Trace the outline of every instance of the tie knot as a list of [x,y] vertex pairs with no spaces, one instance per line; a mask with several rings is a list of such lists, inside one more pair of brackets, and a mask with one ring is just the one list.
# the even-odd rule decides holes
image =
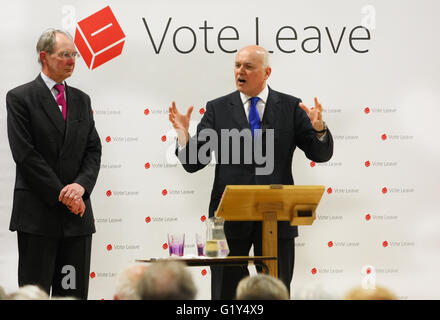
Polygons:
[[54,87],[59,93],[63,93],[65,89],[65,86],[62,84],[58,84],[54,85]]
[[256,105],[260,98],[258,97],[253,97],[249,100],[251,100],[251,105]]

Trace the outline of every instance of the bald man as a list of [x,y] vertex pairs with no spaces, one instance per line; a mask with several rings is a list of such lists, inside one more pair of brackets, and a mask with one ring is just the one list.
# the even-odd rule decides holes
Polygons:
[[[331,134],[322,118],[322,106],[315,97],[315,108],[309,109],[296,97],[275,91],[266,84],[271,74],[268,51],[258,46],[248,46],[238,51],[235,60],[235,80],[237,91],[208,102],[205,113],[197,128],[196,137],[189,137],[188,129],[193,106],[189,107],[185,115],[179,112],[174,102],[169,110],[169,118],[178,135],[178,147],[176,152],[185,170],[189,172],[195,172],[205,167],[209,162],[211,154],[206,155],[206,144],[213,144],[217,139],[218,146],[215,151],[217,161],[208,215],[212,217],[218,206],[226,185],[267,185],[274,184],[293,185],[292,168],[292,159],[295,148],[299,147],[310,160],[317,162],[327,162],[333,154],[333,140]],[[231,256],[249,255],[250,247],[254,246],[254,255],[262,255],[262,237],[261,222],[227,221],[224,226]],[[290,226],[289,222],[278,222],[278,275],[289,290],[293,275],[294,257],[294,240],[298,235],[297,226]],[[235,267],[212,267],[211,288],[212,299],[234,299],[237,285],[240,280],[249,274],[247,268]],[[255,145],[260,137],[267,163],[258,162],[257,148],[251,148],[250,162],[247,156],[249,141]],[[240,148],[228,147],[230,136],[224,135],[225,129],[229,132],[239,132]],[[205,138],[214,132],[216,133],[216,139]],[[224,157],[224,150],[233,151]]]

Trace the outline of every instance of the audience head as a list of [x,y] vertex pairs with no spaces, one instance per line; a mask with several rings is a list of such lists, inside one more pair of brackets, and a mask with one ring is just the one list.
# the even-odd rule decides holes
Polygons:
[[389,290],[383,287],[375,285],[377,286],[373,289],[366,289],[360,286],[355,288],[354,288],[347,293],[345,297],[345,300],[397,300],[397,297]]
[[195,299],[196,293],[196,288],[191,275],[185,267],[184,263],[176,261],[167,261],[165,262],[156,262],[148,266],[141,279],[138,286],[138,293],[141,300],[190,300]]
[[308,283],[297,291],[294,296],[294,300],[335,300],[341,298],[336,294],[331,289],[326,287],[322,282],[318,281],[313,281]]
[[139,300],[137,289],[140,280],[142,276],[146,269],[146,264],[135,264],[125,267],[118,275],[116,282],[116,290],[114,296],[114,300]]
[[268,275],[262,274],[258,274],[253,276],[249,276],[241,280],[238,285],[236,293],[236,300],[289,300],[289,293],[286,287],[282,281],[274,277]]
[[17,291],[9,295],[9,300],[48,300],[49,298],[48,294],[38,286],[34,285],[27,285],[20,287]]

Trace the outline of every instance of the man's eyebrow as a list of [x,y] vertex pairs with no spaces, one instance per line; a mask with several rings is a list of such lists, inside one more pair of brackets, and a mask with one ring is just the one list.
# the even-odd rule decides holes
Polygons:
[[240,65],[251,66],[255,65],[251,62],[246,62],[242,63],[237,61],[236,60],[235,65]]

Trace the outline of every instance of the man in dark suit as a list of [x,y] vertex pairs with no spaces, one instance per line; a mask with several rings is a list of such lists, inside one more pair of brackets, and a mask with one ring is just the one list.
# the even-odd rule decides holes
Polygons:
[[[193,107],[189,108],[186,114],[179,113],[174,102],[169,111],[169,118],[178,135],[178,148],[176,152],[186,171],[195,172],[207,165],[209,161],[200,161],[206,155],[203,146],[217,139],[218,143],[216,150],[217,161],[213,186],[209,208],[209,216],[213,216],[217,208],[226,185],[260,185],[279,184],[290,185],[294,183],[292,175],[292,159],[294,151],[297,146],[304,151],[308,158],[317,162],[325,162],[331,158],[333,151],[333,142],[331,134],[322,119],[322,106],[315,97],[315,108],[309,110],[298,98],[272,90],[265,84],[271,73],[266,49],[256,46],[248,46],[238,51],[235,62],[235,76],[237,91],[207,103],[206,111],[197,128],[196,137],[190,138],[188,132],[190,118]],[[255,255],[262,255],[261,222],[226,222],[224,227],[230,251],[229,255],[248,255],[253,244]],[[270,171],[262,174],[257,172],[263,166],[256,162],[255,154],[251,155],[252,162],[246,162],[245,145],[246,138],[242,139],[239,148],[232,148],[232,152],[240,152],[239,163],[231,161],[231,157],[222,157],[221,152],[230,149],[221,132],[226,129],[252,132],[251,145],[259,134],[262,141],[262,149],[267,151],[266,158],[273,163],[269,164]],[[289,222],[278,222],[278,275],[289,290],[293,274],[294,256],[294,239],[298,234],[297,227],[290,226]],[[211,294],[213,299],[234,299],[237,283],[248,274],[247,268],[231,267],[217,268],[212,268]],[[213,130],[218,135],[216,139],[207,138]],[[191,161],[191,153],[198,152],[196,161]]]
[[19,256],[18,271],[18,285],[35,284],[41,286],[48,294],[52,287],[52,296],[73,296],[87,300],[92,235],[95,231],[94,220],[90,199],[100,169],[101,147],[100,139],[95,128],[89,95],[77,89],[69,86],[63,81],[73,73],[77,54],[71,36],[59,30],[48,30],[42,34],[37,44],[37,50],[42,71],[35,80],[9,91],[6,96],[8,136],[13,157],[16,164],[16,177],[10,231],[17,231]]

